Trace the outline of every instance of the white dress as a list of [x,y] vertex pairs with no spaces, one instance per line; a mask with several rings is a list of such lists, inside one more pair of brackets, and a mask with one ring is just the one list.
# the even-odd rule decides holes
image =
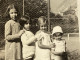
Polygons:
[[[33,60],[50,60],[50,49],[43,49],[38,46],[38,42],[36,42],[36,48],[35,55],[35,59]],[[51,41],[50,40],[50,35],[46,33],[42,32],[38,32],[42,34],[43,38],[40,40],[42,40],[42,44],[45,45],[49,45]]]
[[27,45],[27,41],[32,37],[35,35],[31,32],[30,31],[26,31],[21,37],[22,44],[23,46],[22,50],[23,58],[28,59],[33,57],[35,50],[35,43],[33,43],[29,45]]
[[[55,44],[55,48],[50,49],[53,50],[56,52],[65,52],[65,40],[57,41],[59,40],[54,40],[53,44],[54,43]],[[62,56],[58,56],[58,55],[51,54],[51,59],[58,60],[62,60]]]

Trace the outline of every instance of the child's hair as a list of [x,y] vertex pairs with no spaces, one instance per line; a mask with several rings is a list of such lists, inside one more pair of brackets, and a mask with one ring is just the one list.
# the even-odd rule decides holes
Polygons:
[[20,14],[17,6],[13,4],[10,4],[7,8],[7,9],[4,15],[5,17],[10,19],[10,17],[9,13],[10,9],[16,9],[18,15],[17,18],[21,17],[20,16]]
[[29,19],[29,17],[27,16],[22,16],[19,21],[20,25],[23,26],[25,25],[23,24],[26,24],[30,22]]
[[40,18],[41,20],[42,18],[43,22],[47,22],[46,19],[46,17],[44,16],[42,16],[38,18],[38,24],[39,26],[41,22]]

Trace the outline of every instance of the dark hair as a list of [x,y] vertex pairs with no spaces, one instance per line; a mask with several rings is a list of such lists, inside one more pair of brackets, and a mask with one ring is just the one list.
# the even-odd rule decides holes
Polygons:
[[23,26],[25,26],[23,25],[30,22],[29,19],[31,19],[27,16],[22,16],[19,21],[20,25]]
[[56,32],[58,33],[54,33],[53,36],[58,36],[56,35],[61,36],[64,34],[62,33],[58,32]]
[[16,9],[18,15],[17,18],[21,17],[20,16],[20,14],[17,6],[13,4],[10,4],[7,8],[6,13],[5,11],[4,17],[11,19],[10,18],[9,12],[11,8],[12,10],[13,8]]

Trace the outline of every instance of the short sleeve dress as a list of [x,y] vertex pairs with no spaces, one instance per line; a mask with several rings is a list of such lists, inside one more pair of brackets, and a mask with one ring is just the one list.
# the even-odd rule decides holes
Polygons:
[[[38,42],[36,42],[36,46],[35,55],[35,59],[33,60],[50,60],[50,49],[43,49],[38,46]],[[36,34],[41,33],[43,37],[41,40],[42,40],[42,44],[45,45],[50,45],[51,41],[50,40],[50,35],[41,31],[37,31],[39,32]]]
[[[19,38],[15,39],[10,39],[10,37],[15,37],[13,35],[17,34],[21,29],[22,29],[19,23],[13,20],[9,20],[5,25],[5,40],[6,38],[5,43],[5,60],[19,60],[17,59],[21,60],[22,56],[21,55],[21,40]],[[6,37],[7,36],[9,35],[11,36],[7,38],[11,40],[7,40]]]

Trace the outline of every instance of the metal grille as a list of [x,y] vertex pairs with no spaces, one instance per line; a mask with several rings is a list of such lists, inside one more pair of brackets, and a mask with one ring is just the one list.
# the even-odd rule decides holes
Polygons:
[[5,44],[4,41],[4,27],[5,23],[4,22],[0,22],[0,49],[3,49]]
[[51,32],[53,28],[53,27],[57,25],[61,26],[63,30],[64,33],[78,33],[79,29],[78,31],[78,21],[77,21],[73,23],[69,20],[71,19],[65,18],[52,18],[51,20],[50,18],[51,26]]

